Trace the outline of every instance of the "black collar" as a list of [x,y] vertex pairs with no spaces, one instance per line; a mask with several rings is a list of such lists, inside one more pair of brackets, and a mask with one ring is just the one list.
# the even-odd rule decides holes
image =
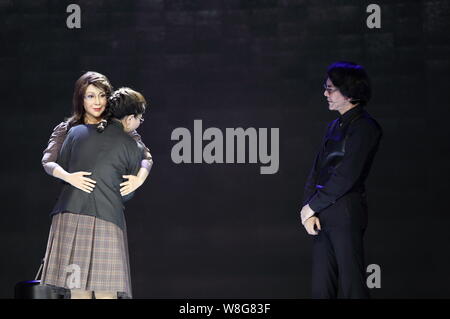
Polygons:
[[339,115],[339,123],[344,124],[350,121],[357,115],[364,111],[362,106],[358,104],[359,105],[357,105],[344,113],[345,114]]

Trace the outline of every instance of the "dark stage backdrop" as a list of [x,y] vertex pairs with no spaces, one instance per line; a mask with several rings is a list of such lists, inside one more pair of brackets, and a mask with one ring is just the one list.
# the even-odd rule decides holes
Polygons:
[[[298,215],[305,181],[326,126],[337,114],[329,111],[322,88],[326,67],[336,60],[351,60],[365,66],[373,82],[374,97],[367,109],[384,128],[384,137],[367,183],[369,202],[369,226],[365,238],[367,263],[381,266],[381,288],[371,290],[374,298],[450,297],[449,214],[448,206],[449,148],[448,118],[450,1],[372,1],[381,7],[381,28],[366,27],[368,1],[248,0],[174,0],[120,1],[0,0],[0,80],[2,113],[1,138],[1,184],[2,206],[0,217],[0,297],[11,298],[15,282],[33,279],[45,250],[50,224],[49,215],[62,184],[45,173],[39,161],[52,130],[70,112],[74,81],[86,70],[95,70],[108,76],[114,87],[129,86],[143,93],[150,104],[145,123],[138,129],[154,158],[154,166],[148,179],[126,207],[133,289],[135,298],[310,298],[311,239],[300,224]],[[228,164],[175,164],[171,158],[173,129],[185,126],[193,135],[195,119],[202,120],[203,129],[215,127],[225,132],[226,128],[279,128],[279,171],[274,174],[260,175],[260,163]],[[68,29],[66,8],[72,2],[81,7],[81,28]]]

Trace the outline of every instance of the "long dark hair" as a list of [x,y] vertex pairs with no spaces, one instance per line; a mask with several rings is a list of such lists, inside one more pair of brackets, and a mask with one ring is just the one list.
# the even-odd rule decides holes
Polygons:
[[[108,99],[110,97],[113,90],[113,88],[109,81],[107,77],[97,72],[89,71],[85,73],[76,81],[74,91],[72,102],[73,106],[73,111],[71,117],[67,118],[68,124],[68,129],[75,125],[84,124],[84,117],[85,113],[84,104],[84,97],[86,90],[89,85],[93,85],[99,89],[104,91]],[[105,113],[108,107],[107,104]]]
[[146,107],[146,101],[142,94],[127,87],[123,87],[113,92],[108,100],[109,107],[105,112],[102,120],[97,127],[97,132],[103,132],[109,121],[114,118],[117,119],[121,119],[129,115],[135,115],[144,114]]

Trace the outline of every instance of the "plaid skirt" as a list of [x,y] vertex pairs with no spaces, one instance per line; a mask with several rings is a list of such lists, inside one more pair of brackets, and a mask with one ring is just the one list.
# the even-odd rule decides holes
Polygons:
[[71,289],[112,292],[117,292],[119,297],[132,298],[126,225],[123,230],[113,223],[92,216],[67,212],[53,215],[44,261],[41,284]]

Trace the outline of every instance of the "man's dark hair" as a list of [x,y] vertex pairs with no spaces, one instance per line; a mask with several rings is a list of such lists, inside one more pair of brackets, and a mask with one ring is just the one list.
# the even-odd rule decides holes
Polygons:
[[334,86],[338,88],[343,95],[351,99],[351,104],[359,104],[363,106],[367,104],[371,97],[371,87],[370,80],[365,70],[362,66],[352,62],[340,61],[332,64],[328,67],[327,74]]
[[103,132],[108,123],[112,118],[119,119],[119,120],[129,115],[135,115],[144,114],[146,107],[146,101],[142,94],[127,87],[123,87],[118,89],[112,93],[108,100],[108,108],[106,114],[104,118],[97,127],[98,132]]
[[109,99],[109,110],[108,115],[113,118],[121,119],[126,116],[131,115],[135,115],[144,114],[146,107],[146,102],[143,96],[138,92],[126,87],[122,87],[112,93],[111,97]]

